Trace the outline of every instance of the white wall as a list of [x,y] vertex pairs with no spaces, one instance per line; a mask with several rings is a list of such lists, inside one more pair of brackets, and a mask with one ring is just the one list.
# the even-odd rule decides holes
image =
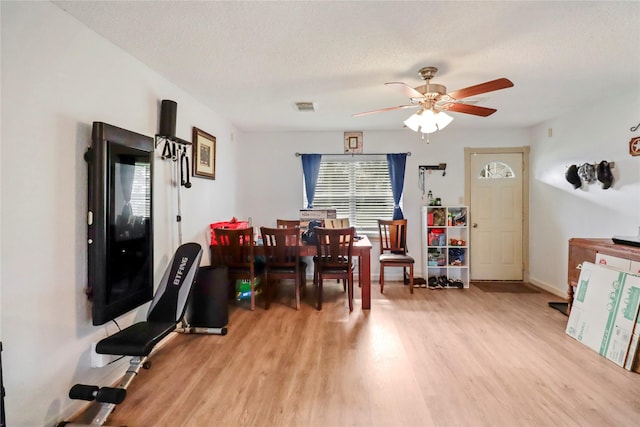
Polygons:
[[[100,37],[48,2],[1,2],[2,38],[1,228],[1,334],[4,346],[3,359],[8,425],[29,427],[56,424],[81,406],[66,397],[70,386],[77,382],[107,384],[121,376],[125,368],[124,364],[98,369],[90,368],[89,345],[114,331],[114,326],[94,327],[91,323],[89,305],[85,296],[87,255],[86,244],[87,175],[83,155],[90,140],[92,121],[101,121],[150,136],[157,132],[160,100],[171,99],[178,103],[177,136],[190,140],[192,125],[217,136],[217,180],[193,178],[193,188],[182,191],[183,241],[195,241],[206,246],[205,231],[214,218],[226,218],[236,212],[235,144],[229,136],[235,131],[228,123],[135,59]],[[155,249],[155,272],[158,281],[178,244],[175,220],[177,202],[172,177],[172,164],[156,158],[154,179]],[[124,327],[146,315],[146,306],[119,320]],[[206,247],[203,263],[209,263],[209,253]]]
[[[629,142],[631,138],[640,135],[640,131],[633,132],[629,129],[640,122],[640,87],[635,87],[622,94],[612,94],[611,98],[583,107],[563,116],[539,125],[531,130],[530,257],[530,281],[542,286],[557,289],[562,293],[566,292],[567,281],[568,240],[573,237],[586,237],[609,238],[615,235],[636,235],[640,226],[640,157],[632,157],[629,153]],[[600,183],[585,185],[576,190],[565,179],[565,171],[571,164],[597,163],[603,160],[616,163],[613,172],[616,179],[611,189],[603,190]],[[551,127],[552,137],[547,136]]]
[[[528,145],[528,134],[526,130],[465,130],[455,129],[455,119],[452,126],[443,132],[432,134],[428,143],[410,130],[363,132],[364,153],[412,152],[407,159],[403,204],[403,212],[409,223],[408,248],[417,261],[415,275],[423,277],[421,261],[420,206],[427,203],[426,192],[430,189],[435,197],[441,197],[443,205],[467,204],[464,198],[464,147],[499,147]],[[249,133],[242,136],[241,154],[251,166],[251,172],[239,175],[239,185],[242,189],[237,216],[243,218],[252,217],[254,226],[275,226],[275,218],[296,218],[303,207],[303,191],[301,158],[294,153],[343,153],[343,132],[284,132],[280,133]],[[446,176],[436,172],[427,177],[424,199],[419,185],[418,165],[447,163]],[[376,278],[380,272],[377,260],[378,245],[374,242],[371,264],[372,274]],[[401,278],[401,269],[389,269],[389,279]]]

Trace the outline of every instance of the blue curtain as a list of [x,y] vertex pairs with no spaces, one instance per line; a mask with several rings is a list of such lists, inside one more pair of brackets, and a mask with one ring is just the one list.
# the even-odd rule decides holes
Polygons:
[[394,206],[393,219],[404,219],[403,213],[399,205],[402,196],[404,185],[404,180],[406,164],[406,159],[407,153],[391,153],[387,155],[388,166],[392,190],[394,202]]
[[304,177],[306,194],[307,194],[307,208],[312,209],[319,172],[322,154],[301,154],[302,165]]

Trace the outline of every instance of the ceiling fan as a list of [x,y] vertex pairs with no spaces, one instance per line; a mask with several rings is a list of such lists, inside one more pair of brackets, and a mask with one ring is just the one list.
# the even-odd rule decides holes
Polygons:
[[444,85],[429,83],[438,71],[437,67],[423,67],[418,72],[426,84],[413,88],[403,82],[390,82],[385,85],[401,92],[409,97],[410,104],[391,107],[354,114],[353,117],[358,117],[376,113],[412,108],[422,108],[418,112],[405,121],[405,125],[415,131],[419,130],[424,133],[430,133],[443,128],[454,119],[443,111],[450,111],[486,117],[496,112],[496,109],[464,103],[463,99],[473,96],[515,86],[506,78],[501,78],[447,93]]

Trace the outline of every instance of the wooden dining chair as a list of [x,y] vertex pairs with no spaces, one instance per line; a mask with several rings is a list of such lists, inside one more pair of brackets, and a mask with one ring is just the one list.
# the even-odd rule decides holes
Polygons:
[[265,307],[268,309],[272,300],[276,284],[283,279],[293,279],[295,284],[295,306],[296,310],[300,310],[300,298],[301,288],[304,294],[306,287],[306,269],[307,265],[300,259],[300,234],[298,228],[273,228],[261,227],[261,234],[265,251],[266,265],[266,284]]
[[[324,228],[346,228],[350,227],[350,221],[348,217],[343,217],[345,218],[327,219],[324,220]],[[357,265],[358,275],[359,280],[362,275],[360,265],[356,256],[353,260],[354,265]]]
[[400,220],[378,220],[379,235],[380,241],[380,253],[379,257],[380,269],[379,281],[380,285],[381,293],[383,293],[384,283],[384,271],[385,267],[403,267],[403,281],[406,274],[406,268],[409,267],[409,279],[410,293],[413,293],[414,282],[413,277],[415,259],[407,254],[406,242],[407,232],[407,219]]
[[299,228],[300,226],[300,220],[294,220],[278,219],[276,220],[277,226],[277,228]]
[[264,263],[256,263],[254,254],[253,227],[249,227],[244,229],[214,229],[217,243],[214,247],[216,256],[214,262],[214,264],[227,266],[228,270],[228,278],[235,284],[237,280],[248,280],[250,284],[251,297],[250,295],[251,310],[255,310],[256,290],[256,284],[259,280],[263,281],[264,277]]
[[354,227],[335,229],[331,229],[323,227],[316,227],[317,237],[316,246],[318,255],[314,257],[317,283],[317,309],[322,310],[323,294],[323,279],[336,279],[344,281],[346,290],[348,291],[348,301],[350,313],[353,309],[353,275],[352,252],[355,231]]
[[324,222],[324,227],[327,228],[346,228],[350,227],[350,221],[348,217],[344,217],[346,218],[325,219]]

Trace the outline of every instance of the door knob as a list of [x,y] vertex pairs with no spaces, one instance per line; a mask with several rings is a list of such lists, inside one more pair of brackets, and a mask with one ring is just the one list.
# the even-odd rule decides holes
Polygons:
[[473,228],[477,228],[478,224],[477,223],[473,223],[472,226]]

